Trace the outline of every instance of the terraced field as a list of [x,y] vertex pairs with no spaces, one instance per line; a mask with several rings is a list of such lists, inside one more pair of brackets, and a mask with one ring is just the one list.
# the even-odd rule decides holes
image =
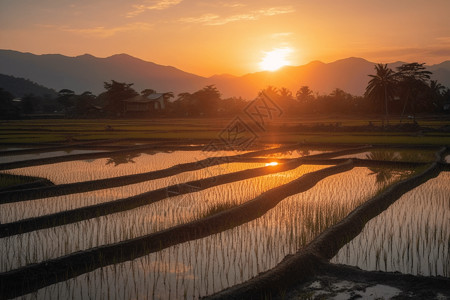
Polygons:
[[396,147],[383,146],[321,147],[295,144],[279,145],[261,145],[241,152],[222,146],[135,142],[122,140],[116,143],[94,142],[52,146],[3,148],[0,161],[2,184],[0,191],[0,298],[49,299],[196,299],[201,297],[247,299],[282,295],[321,272],[326,265],[347,264],[367,270],[392,271],[424,276],[445,283],[450,279],[449,230],[450,201],[448,152],[446,146]]

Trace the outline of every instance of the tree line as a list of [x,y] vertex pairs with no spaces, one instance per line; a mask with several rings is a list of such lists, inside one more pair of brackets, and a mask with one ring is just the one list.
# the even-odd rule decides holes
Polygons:
[[[292,116],[330,114],[340,114],[355,115],[376,114],[383,115],[383,119],[388,123],[390,115],[410,116],[415,120],[416,112],[429,113],[438,113],[449,112],[450,104],[450,89],[446,88],[436,81],[430,79],[431,72],[426,70],[423,63],[418,62],[400,65],[395,71],[382,64],[375,65],[375,74],[371,75],[364,96],[355,96],[338,88],[334,89],[331,93],[324,95],[317,94],[307,86],[300,86],[294,95],[289,89],[283,87],[279,88],[268,86],[259,93],[256,97],[267,97],[279,106],[285,116]],[[0,103],[2,107],[2,118],[18,117],[22,114],[41,112],[48,113],[59,112],[68,117],[124,117],[124,100],[139,96],[146,97],[156,92],[153,88],[147,88],[138,93],[133,87],[133,83],[124,83],[113,80],[104,83],[105,91],[97,96],[88,91],[78,94],[68,89],[59,90],[56,99],[44,99],[31,95],[24,96],[19,103],[13,103],[14,97],[5,90],[0,89]],[[161,110],[142,113],[140,117],[213,117],[234,115],[243,111],[250,102],[240,97],[223,98],[219,90],[213,85],[209,85],[193,93],[182,92],[176,96],[170,92],[164,94],[165,108]]]

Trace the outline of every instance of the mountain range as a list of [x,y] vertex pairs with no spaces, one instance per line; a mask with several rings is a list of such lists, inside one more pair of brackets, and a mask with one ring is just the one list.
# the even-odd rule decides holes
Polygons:
[[[305,65],[297,66],[286,66],[276,71],[264,71],[246,74],[242,76],[222,75],[216,75],[209,77],[204,77],[183,71],[171,66],[164,66],[142,60],[126,54],[119,54],[104,58],[100,58],[87,54],[74,57],[70,57],[58,54],[50,54],[38,55],[10,50],[0,50],[0,74],[8,75],[27,79],[38,84],[58,91],[62,89],[69,89],[79,93],[87,91],[98,94],[104,91],[103,82],[112,80],[129,83],[134,83],[133,87],[138,91],[148,88],[161,92],[172,92],[176,95],[183,92],[194,92],[208,85],[214,84],[221,92],[223,97],[240,96],[246,99],[253,99],[260,90],[270,85],[278,88],[285,87],[294,93],[302,86],[308,86],[315,92],[322,94],[327,94],[337,87],[354,95],[362,95],[369,80],[368,74],[374,74],[374,63],[361,58],[352,57],[329,63],[314,61]],[[427,69],[433,73],[432,77],[446,87],[450,87],[450,60],[439,64],[427,66]],[[395,62],[387,65],[394,69],[404,62]]]

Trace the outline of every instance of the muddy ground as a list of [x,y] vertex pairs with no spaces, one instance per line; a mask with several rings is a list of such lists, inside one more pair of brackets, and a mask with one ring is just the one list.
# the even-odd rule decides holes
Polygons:
[[295,286],[287,292],[280,295],[275,299],[367,299],[445,299],[450,299],[450,278],[440,277],[430,277],[407,275],[395,272],[364,271],[358,268],[344,265],[334,264],[325,264],[320,267],[318,274],[301,284]]

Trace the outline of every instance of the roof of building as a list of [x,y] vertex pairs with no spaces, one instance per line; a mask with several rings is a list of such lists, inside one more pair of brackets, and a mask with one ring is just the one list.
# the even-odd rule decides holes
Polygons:
[[147,96],[139,95],[138,95],[134,97],[124,100],[126,102],[142,103],[146,103],[154,101],[159,99],[165,95],[165,93],[154,93]]

